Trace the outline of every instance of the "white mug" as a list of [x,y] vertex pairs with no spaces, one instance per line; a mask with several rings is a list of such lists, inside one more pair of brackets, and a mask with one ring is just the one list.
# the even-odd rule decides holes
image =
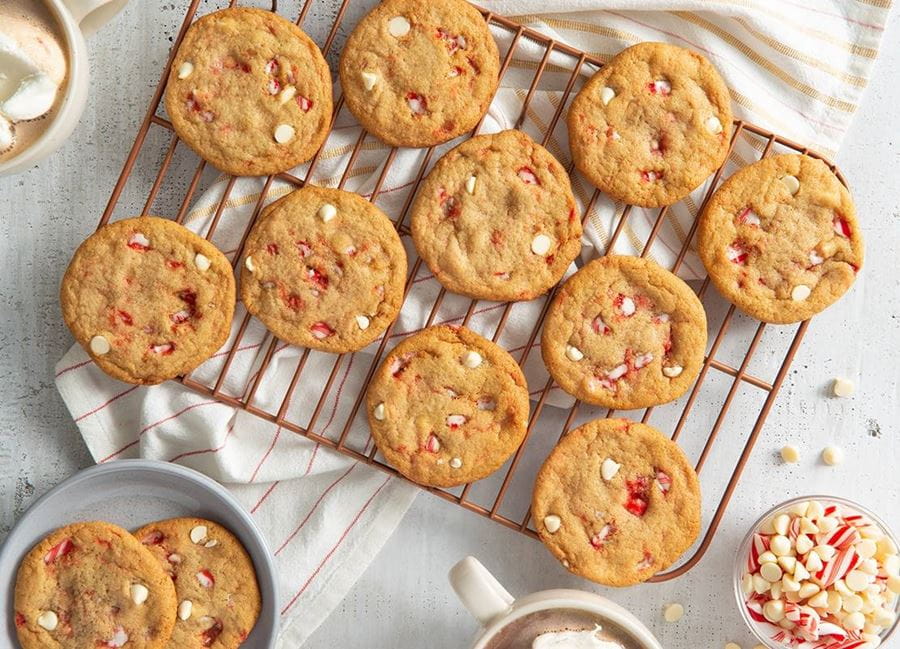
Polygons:
[[478,560],[470,556],[456,563],[447,575],[451,585],[465,608],[478,620],[482,627],[471,649],[483,649],[504,628],[512,622],[526,615],[540,611],[555,609],[574,609],[588,612],[619,627],[628,633],[642,649],[662,649],[660,643],[638,619],[622,607],[596,594],[568,589],[558,589],[539,592],[515,599]]
[[57,113],[47,128],[33,144],[8,160],[0,163],[0,175],[12,174],[31,166],[57,149],[73,131],[83,113],[88,96],[89,66],[85,39],[106,23],[124,7],[128,0],[43,0],[62,30],[68,59],[69,71],[64,97]]

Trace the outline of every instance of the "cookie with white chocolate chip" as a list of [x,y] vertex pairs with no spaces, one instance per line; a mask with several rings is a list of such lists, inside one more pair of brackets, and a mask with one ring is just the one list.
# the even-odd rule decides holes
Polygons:
[[340,353],[361,349],[379,337],[396,317],[402,304],[407,268],[406,252],[389,218],[373,204],[355,193],[307,185],[266,206],[246,241],[241,279],[241,296],[248,311],[258,317],[276,336],[290,343],[324,351]]
[[686,283],[651,260],[639,257],[610,255],[590,262],[565,282],[551,303],[544,324],[541,347],[542,356],[551,375],[565,391],[589,403],[624,410],[654,406],[676,399],[688,389],[700,371],[707,338],[706,316],[701,302]]
[[239,176],[267,175],[285,171],[310,159],[326,139],[332,116],[332,87],[330,70],[317,45],[296,25],[272,12],[254,8],[240,7],[224,9],[202,17],[190,27],[174,58],[166,89],[166,110],[176,132],[196,153],[222,171]]
[[340,60],[340,79],[347,107],[369,132],[392,146],[425,147],[442,143],[472,129],[486,112],[498,84],[499,54],[487,24],[477,9],[463,0],[443,0],[439,2],[423,2],[419,0],[384,0],[359,22],[348,39]]
[[700,527],[700,488],[696,474],[679,446],[652,427],[625,419],[599,419],[587,423],[569,432],[554,449],[541,468],[535,483],[531,511],[540,539],[568,570],[598,583],[613,586],[626,586],[644,581],[670,566],[696,540]]
[[732,120],[729,92],[718,72],[705,57],[695,52],[664,43],[644,42],[623,50],[588,81],[573,101],[568,114],[569,139],[574,161],[578,169],[591,183],[616,200],[647,207],[655,207],[673,204],[694,190],[716,169],[723,164],[729,148]]
[[178,612],[167,649],[199,649],[206,646],[221,649],[237,649],[245,640],[255,624],[261,610],[261,598],[252,561],[239,540],[229,531],[215,522],[197,518],[175,518],[149,524],[134,532],[134,537],[147,548],[174,583],[177,605],[173,601],[172,610]]
[[409,479],[422,485],[446,487],[464,484],[483,478],[498,469],[519,446],[525,437],[529,408],[527,384],[520,367],[508,353],[494,343],[463,327],[441,325],[428,328],[403,341],[389,353],[370,383],[367,395],[367,413],[373,439],[388,462]]
[[162,649],[167,646],[175,620],[176,596],[172,581],[153,556],[126,530],[106,522],[82,522],[56,529],[26,554],[19,568],[14,589],[14,614],[15,626],[22,649],[80,649],[84,647],[124,647],[139,649]]
[[448,290],[475,298],[501,301],[528,300],[543,294],[559,280],[580,251],[582,228],[568,176],[558,161],[545,149],[519,130],[508,130],[495,134],[472,137],[441,158],[423,182],[412,209],[411,226],[416,248],[437,278]]
[[742,169],[727,179],[711,198],[700,218],[698,230],[698,252],[714,284],[722,294],[744,312],[762,321],[783,324],[808,319],[837,301],[851,286],[863,262],[863,240],[850,193],[823,161],[804,155],[780,155],[766,158]]
[[215,246],[186,228],[168,219],[148,216],[112,222],[100,228],[79,246],[62,280],[60,299],[64,320],[76,339],[104,372],[117,379],[136,384],[154,384],[188,373],[214,354],[227,341],[235,304],[235,282],[231,264]]

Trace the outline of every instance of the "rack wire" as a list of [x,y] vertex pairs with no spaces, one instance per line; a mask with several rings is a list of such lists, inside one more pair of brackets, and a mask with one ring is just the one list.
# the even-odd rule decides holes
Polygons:
[[[750,455],[810,322],[775,329],[790,333],[784,352],[762,343],[767,324],[749,321],[750,341],[736,362],[718,358],[739,314],[711,289],[708,276],[696,289],[708,312],[725,310],[717,330],[710,335],[710,345],[694,387],[678,402],[679,414],[664,415],[669,425],[653,425],[671,431],[672,440],[680,439],[690,415],[698,409],[700,391],[713,377],[723,381],[724,397],[704,435],[695,436],[692,443],[700,449],[694,468],[700,473],[721,436],[743,444],[702,537],[690,557],[671,570],[650,579],[659,583],[682,575],[699,562],[711,544]],[[385,353],[394,325],[380,338],[357,395],[337,437],[324,435],[319,419],[346,356],[333,355],[333,366],[307,422],[297,421],[289,412],[311,352],[303,349],[277,408],[267,408],[254,401],[280,342],[271,336],[253,380],[239,397],[225,392],[223,386],[252,317],[245,313],[225,354],[224,362],[215,380],[199,380],[195,373],[178,379],[185,387],[242,410],[393,475],[400,475],[382,460],[369,438],[361,445],[350,440],[350,432],[364,400],[365,388]],[[532,474],[549,449],[545,440],[534,433],[554,384],[551,378],[535,393],[525,441],[507,464],[490,479],[458,489],[423,488],[440,497],[516,531],[536,538],[528,509],[531,482],[521,474]],[[568,74],[554,116],[543,132],[542,144],[546,146],[585,72],[603,67],[600,59],[481,8],[487,25],[511,38],[500,69],[501,80],[507,73],[522,38],[544,50],[536,65],[524,66],[534,71],[515,128],[523,127],[531,101],[546,71]],[[170,138],[141,212],[149,213],[160,192],[180,141],[168,120],[159,113],[171,62],[202,0],[191,0],[171,53],[124,166],[100,220],[101,226],[110,220],[142,151],[148,146],[148,133],[159,129]],[[762,158],[779,149],[824,158],[808,148],[749,123],[735,120],[728,156],[742,139]],[[232,259],[236,267],[246,239],[276,178],[299,188],[308,182],[320,161],[321,149],[310,162],[303,179],[288,173],[267,177],[251,216],[244,225],[239,249]],[[749,432],[724,426],[728,411],[744,392],[757,390],[762,400]],[[428,150],[415,175],[414,183],[393,224],[401,234],[409,234],[406,216],[419,184],[434,156],[434,148]],[[540,328],[557,286],[542,298],[542,305],[524,347],[515,351],[522,366],[535,348]],[[188,152],[197,162],[174,219],[183,223],[207,165]],[[771,380],[750,372],[752,359],[761,350],[779,359]],[[557,440],[595,409],[576,400],[558,434],[548,436]],[[228,178],[205,235],[209,240],[215,232],[237,179]],[[361,129],[337,186],[344,188],[367,138],[373,138]],[[351,0],[342,0],[321,50],[328,56]],[[640,255],[647,256],[663,225],[670,207],[657,211]],[[369,200],[376,202],[399,149],[390,148]],[[691,248],[697,224],[694,220],[670,269],[677,274]],[[607,250],[612,249],[634,209],[628,204],[617,209],[617,220]],[[499,305],[502,310],[492,338],[496,343],[506,327],[513,303]],[[700,212],[723,177],[724,164],[714,175],[696,212]],[[441,287],[424,326],[433,324],[448,293]],[[415,257],[405,287],[407,297],[423,261]],[[303,0],[295,22],[302,26],[315,0]],[[468,325],[476,312],[477,300],[470,300],[461,324]],[[600,194],[595,189],[583,211],[585,222]],[[518,491],[519,514],[508,513],[508,501]],[[344,104],[341,95],[335,103],[332,127]],[[647,408],[639,419],[648,423],[655,408]],[[842,181],[839,170],[825,160]],[[703,480],[704,492],[711,486]],[[531,452],[536,458],[525,460]]]

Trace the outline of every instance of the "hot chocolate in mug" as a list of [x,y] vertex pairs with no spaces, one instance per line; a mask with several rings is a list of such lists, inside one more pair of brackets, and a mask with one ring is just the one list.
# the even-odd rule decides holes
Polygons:
[[88,56],[84,39],[108,21],[126,4],[128,0],[1,0],[0,5],[0,175],[18,172],[37,162],[59,147],[75,128],[85,107],[88,93]]
[[475,557],[467,557],[453,566],[448,575],[450,583],[463,605],[483,626],[471,649],[662,649],[660,643],[638,619],[622,607],[598,595],[575,590],[561,589],[543,591],[515,599]]

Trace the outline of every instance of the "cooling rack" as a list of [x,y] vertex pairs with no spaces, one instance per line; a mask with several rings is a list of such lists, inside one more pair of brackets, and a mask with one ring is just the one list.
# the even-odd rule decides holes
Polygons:
[[[675,568],[651,578],[658,583],[682,575],[699,562],[711,543],[810,321],[787,327],[771,327],[742,315],[715,293],[707,277],[693,284],[709,315],[711,329],[705,361],[693,388],[676,403],[626,414],[667,432],[693,455],[706,498],[715,493],[711,505],[705,500],[705,531],[692,554]],[[325,355],[331,368],[325,383],[304,384],[304,371],[317,351],[298,350],[296,365],[283,385],[271,386],[284,396],[274,406],[262,404],[256,399],[274,354],[286,346],[270,336],[260,352],[259,366],[238,395],[223,389],[252,319],[245,311],[229,344],[218,354],[225,357],[213,379],[196,372],[177,380],[190,389],[247,412],[395,476],[397,472],[382,460],[367,434],[358,439],[350,431],[364,425],[365,413],[361,411],[366,386],[395,335],[393,326],[373,345],[374,351],[357,370],[361,380],[348,412],[338,421],[328,420],[340,432],[326,435],[320,415],[349,370],[345,355]],[[480,482],[453,489],[424,488],[431,493],[511,529],[536,538],[528,509],[534,474],[553,444],[581,421],[614,414],[576,401],[567,412],[548,406],[548,396],[557,389],[549,377],[543,385],[531,385],[533,402],[525,442],[500,471]],[[545,147],[559,124],[566,105],[586,78],[603,64],[602,60],[484,9],[480,10],[495,35],[504,38],[501,79],[515,66],[515,73],[531,75],[531,82],[521,94],[521,109],[514,126],[525,124],[533,97],[547,75],[561,79],[552,120],[539,127]],[[176,153],[189,158],[193,171],[185,175],[177,197],[169,197],[178,208],[175,220],[183,222],[202,180],[210,174],[206,164],[180,143],[169,122],[159,111],[174,53],[197,12],[202,0],[192,0],[144,119],[99,224],[110,221],[140,157],[150,149],[156,171],[140,214],[149,214],[160,194]],[[748,164],[747,156],[736,154],[736,143],[760,159],[774,152],[794,152],[823,157],[794,142],[744,121],[735,121],[728,159],[707,184],[691,210],[696,216],[726,173],[724,168]],[[614,226],[606,248],[611,251],[630,219],[643,218],[650,227],[647,236],[636,246],[642,256],[652,255],[652,248],[666,222],[670,207],[648,212],[626,205],[616,205]],[[277,180],[299,188],[312,178],[322,154],[321,149],[306,167],[303,179],[288,172],[265,178],[232,260],[236,267],[244,241]],[[400,235],[409,234],[406,216],[420,181],[437,155],[429,148],[415,172],[401,210],[391,216]],[[522,366],[535,354],[541,324],[556,288],[539,300],[539,316],[534,319],[525,345],[509,350]],[[341,0],[321,48],[329,56],[336,38],[353,27],[343,24],[351,0]],[[342,189],[353,172],[361,151],[376,140],[361,129],[337,183]],[[236,180],[228,176],[205,234],[209,240],[218,228]],[[691,253],[697,220],[681,236],[681,246],[670,269],[677,273]],[[369,198],[376,202],[399,151],[388,149]],[[705,479],[702,470],[711,458],[725,466],[731,477],[721,485]],[[497,305],[492,340],[500,341],[514,304]],[[283,7],[280,13],[302,26],[316,0],[293,1],[300,4],[289,17]],[[449,294],[439,289],[424,326],[444,321],[438,314]],[[299,398],[315,405],[308,417],[297,417],[289,406]],[[457,323],[467,325],[482,311],[471,299]],[[407,297],[424,263],[414,256],[406,286]],[[524,42],[539,54],[523,64],[515,55]],[[601,195],[592,188],[583,211],[585,223]],[[736,403],[740,403],[739,422],[727,420]],[[342,95],[335,102],[334,122],[343,109]],[[842,181],[839,170],[825,160]],[[345,376],[337,379],[343,365]]]

